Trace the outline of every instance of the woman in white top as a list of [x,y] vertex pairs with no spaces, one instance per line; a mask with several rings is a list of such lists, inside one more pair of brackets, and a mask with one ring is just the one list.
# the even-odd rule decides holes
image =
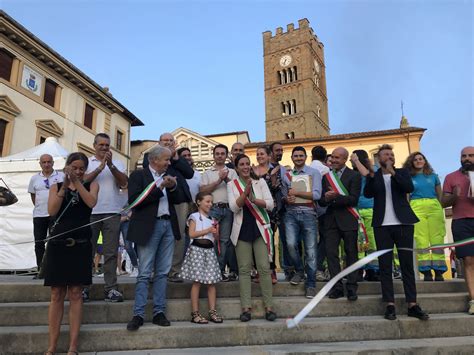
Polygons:
[[255,255],[255,260],[260,279],[260,286],[265,308],[265,318],[269,321],[274,321],[277,316],[272,310],[272,283],[270,275],[270,262],[273,252],[272,241],[273,237],[268,212],[272,210],[274,205],[273,200],[265,179],[254,179],[249,157],[245,155],[238,155],[235,160],[235,168],[239,177],[230,181],[227,185],[228,201],[234,216],[231,236],[231,240],[235,247],[239,271],[239,281],[242,312],[239,320],[246,322],[251,320],[251,281],[250,274],[253,262],[253,255]]

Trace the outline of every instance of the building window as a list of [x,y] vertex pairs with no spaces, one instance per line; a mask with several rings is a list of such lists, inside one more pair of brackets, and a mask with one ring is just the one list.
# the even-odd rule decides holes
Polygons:
[[293,139],[295,138],[295,134],[294,131],[290,131],[292,132],[285,133],[285,139]]
[[319,105],[317,105],[317,116],[320,117],[321,117],[321,109]]
[[281,103],[282,111],[282,116],[286,116],[296,114],[297,110],[296,109],[296,100],[294,99],[292,100],[286,101]]
[[6,137],[6,130],[8,122],[4,120],[0,119],[0,156],[3,156],[3,152],[4,144]]
[[123,141],[124,135],[122,131],[117,130],[116,133],[116,149],[120,151],[122,151],[123,147]]
[[45,86],[44,97],[43,101],[52,107],[55,107],[56,89],[57,91],[58,84],[57,84],[53,81],[49,79],[46,79]]
[[277,72],[277,78],[279,85],[281,85],[293,82],[298,80],[297,77],[297,68],[295,65],[294,67],[281,70]]
[[8,81],[10,81],[11,73],[13,64],[14,56],[10,53],[4,49],[0,49],[0,77]]
[[95,109],[90,105],[86,103],[85,107],[84,120],[84,126],[89,127],[87,128],[93,129],[93,123],[94,111]]

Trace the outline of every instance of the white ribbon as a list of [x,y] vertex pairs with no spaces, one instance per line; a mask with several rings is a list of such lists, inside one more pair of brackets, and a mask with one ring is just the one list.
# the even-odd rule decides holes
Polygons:
[[343,270],[330,280],[304,308],[293,318],[287,319],[286,322],[288,329],[293,328],[297,326],[318,304],[331,290],[334,285],[345,276],[365,265],[382,255],[389,252],[393,252],[393,249],[385,249],[374,252],[359,260],[355,263],[351,265],[347,268]]

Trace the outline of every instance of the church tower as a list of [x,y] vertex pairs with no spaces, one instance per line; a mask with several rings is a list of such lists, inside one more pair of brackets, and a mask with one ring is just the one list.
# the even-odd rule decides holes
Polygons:
[[324,47],[312,30],[307,19],[298,20],[299,29],[295,29],[293,24],[287,25],[287,33],[280,26],[273,37],[271,31],[263,32],[264,58],[264,72],[266,141],[325,136],[329,134],[328,110],[324,56]]

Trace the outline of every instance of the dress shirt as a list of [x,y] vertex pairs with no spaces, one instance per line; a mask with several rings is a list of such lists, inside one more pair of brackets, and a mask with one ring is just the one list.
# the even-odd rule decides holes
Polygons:
[[[160,217],[164,215],[170,215],[168,200],[166,188],[162,189],[163,195],[159,200],[159,204],[157,213],[157,217]],[[163,176],[164,178],[165,173],[160,174],[156,171],[149,165],[148,167],[151,172],[156,184],[157,188],[159,188],[159,187],[163,181]]]

